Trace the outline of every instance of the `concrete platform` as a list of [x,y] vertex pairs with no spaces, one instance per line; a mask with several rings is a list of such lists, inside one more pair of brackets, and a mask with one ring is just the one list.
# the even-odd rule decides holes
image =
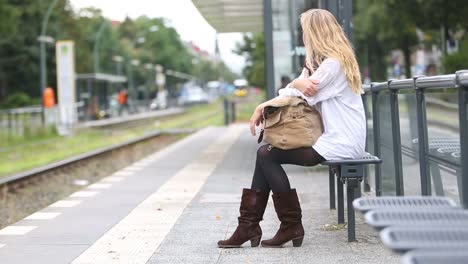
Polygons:
[[[398,263],[398,256],[384,249],[378,239],[378,234],[362,223],[362,219],[357,219],[357,242],[348,244],[345,229],[330,231],[324,226],[336,223],[336,211],[328,209],[328,175],[325,170],[318,172],[305,167],[286,166],[292,186],[297,188],[302,202],[303,218],[306,234],[303,246],[295,249],[290,243],[282,249],[252,248],[246,243],[245,247],[238,249],[218,249],[215,242],[230,235],[236,227],[241,189],[250,186],[257,146],[255,138],[249,135],[247,125],[243,124],[222,128],[208,128],[200,131],[83,189],[56,203],[0,231],[0,263],[309,263]],[[264,239],[273,236],[279,224],[270,201],[262,224]]]

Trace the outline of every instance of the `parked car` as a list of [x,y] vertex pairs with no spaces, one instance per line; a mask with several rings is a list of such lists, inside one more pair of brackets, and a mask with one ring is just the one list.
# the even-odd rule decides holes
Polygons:
[[247,95],[248,91],[247,92],[248,84],[247,80],[243,79],[238,79],[234,81],[235,90],[234,91],[234,95],[239,97],[243,97]]
[[158,91],[157,96],[152,100],[150,104],[150,108],[151,110],[162,109],[166,109],[168,106],[168,94],[167,90],[160,90],[162,91]]
[[208,103],[209,101],[209,97],[208,95],[201,87],[197,86],[193,86],[189,87],[186,87],[186,88],[182,90],[180,97],[178,99],[178,104],[181,105],[190,105],[195,104]]
[[207,93],[210,99],[211,100],[215,100],[220,96],[223,94],[222,85],[224,84],[219,81],[211,81],[207,83],[205,87],[206,88],[205,90]]

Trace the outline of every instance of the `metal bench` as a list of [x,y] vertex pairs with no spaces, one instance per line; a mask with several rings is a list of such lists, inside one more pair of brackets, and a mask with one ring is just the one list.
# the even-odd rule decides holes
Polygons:
[[461,156],[461,151],[457,151],[452,153],[451,152],[451,156],[454,158],[459,159]]
[[336,183],[338,206],[338,223],[344,223],[344,205],[343,184],[346,184],[347,194],[348,231],[348,241],[351,242],[356,240],[355,235],[355,217],[354,210],[352,203],[356,197],[360,197],[360,183],[364,177],[364,171],[365,165],[372,164],[377,164],[383,162],[377,157],[369,154],[360,159],[354,159],[332,160],[322,162],[321,164],[329,166],[329,182],[330,204],[330,209],[335,209],[335,175],[337,179]]
[[437,152],[441,154],[450,154],[456,152],[460,152],[460,148],[459,144],[457,145],[456,145],[449,147],[442,147],[437,149]]
[[401,264],[438,264],[442,263],[451,264],[464,264],[468,263],[468,252],[464,249],[443,249],[437,250],[431,249],[433,250],[413,250],[405,254],[401,259]]
[[[460,152],[460,139],[453,137],[432,137],[428,139],[428,150],[434,155],[444,160],[448,159],[454,162],[459,161],[460,155],[456,155]],[[430,165],[431,174],[434,182],[434,186],[435,194],[440,196],[444,196],[445,194],[443,187],[443,184],[441,176],[440,168],[438,165],[431,162]],[[412,140],[413,144],[418,144],[419,140],[417,138]],[[454,173],[460,178],[458,171]]]
[[399,253],[409,252],[401,259],[401,263],[410,264],[418,264],[445,263],[449,264],[467,263],[468,257],[467,251],[468,245],[468,211],[462,209],[451,199],[446,197],[418,196],[408,197],[374,197],[356,199],[353,204],[356,210],[363,212],[367,223],[378,230],[384,229],[380,232],[380,237],[384,245]]
[[373,210],[365,214],[365,219],[367,224],[378,230],[391,226],[404,226],[409,227],[425,225],[442,225],[440,226],[463,225],[468,226],[468,211],[464,210],[458,210],[451,207],[447,209],[440,209],[434,210],[430,208],[410,209],[409,208],[403,209],[379,209]]
[[380,232],[380,237],[384,245],[399,253],[407,252],[407,251],[415,249],[430,249],[451,248],[455,249],[460,248],[468,249],[468,228],[466,225],[458,226],[453,225],[451,226],[432,226],[428,225],[426,226],[413,227],[395,226],[387,227]]
[[[444,144],[451,143],[460,143],[460,139],[459,138],[451,137],[432,137],[428,139],[428,143],[431,144],[436,144],[440,143]],[[412,142],[416,144],[420,142],[419,141],[416,137],[416,139],[413,139]]]
[[422,209],[424,208],[437,210],[451,208],[458,208],[457,204],[451,199],[446,197],[432,196],[404,196],[406,197],[398,196],[399,197],[392,196],[390,197],[384,196],[380,197],[369,197],[356,199],[353,203],[354,208],[360,212],[365,213],[371,210],[385,209],[387,210],[396,209],[400,210],[409,209]]

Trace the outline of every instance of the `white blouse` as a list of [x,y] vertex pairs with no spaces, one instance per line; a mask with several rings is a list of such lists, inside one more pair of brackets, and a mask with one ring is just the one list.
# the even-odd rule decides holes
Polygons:
[[[320,82],[318,85],[319,91],[315,96],[309,97],[305,96],[302,92],[289,85],[284,88],[279,90],[279,97],[293,97],[297,96],[306,99],[311,106],[315,106],[317,110],[321,113],[324,127],[324,132],[313,146],[318,153],[327,160],[353,158],[360,158],[364,156],[365,152],[366,128],[366,118],[362,100],[360,95],[353,93],[349,85],[345,74],[338,59],[328,58],[322,62],[318,68],[309,78]],[[308,74],[304,69],[300,77],[306,78]]]

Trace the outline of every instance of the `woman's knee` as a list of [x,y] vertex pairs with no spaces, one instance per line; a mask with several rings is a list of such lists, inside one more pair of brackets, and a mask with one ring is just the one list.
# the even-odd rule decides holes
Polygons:
[[258,160],[262,160],[269,159],[271,155],[270,150],[268,148],[269,145],[264,145],[260,147],[259,148],[257,151],[257,158]]

